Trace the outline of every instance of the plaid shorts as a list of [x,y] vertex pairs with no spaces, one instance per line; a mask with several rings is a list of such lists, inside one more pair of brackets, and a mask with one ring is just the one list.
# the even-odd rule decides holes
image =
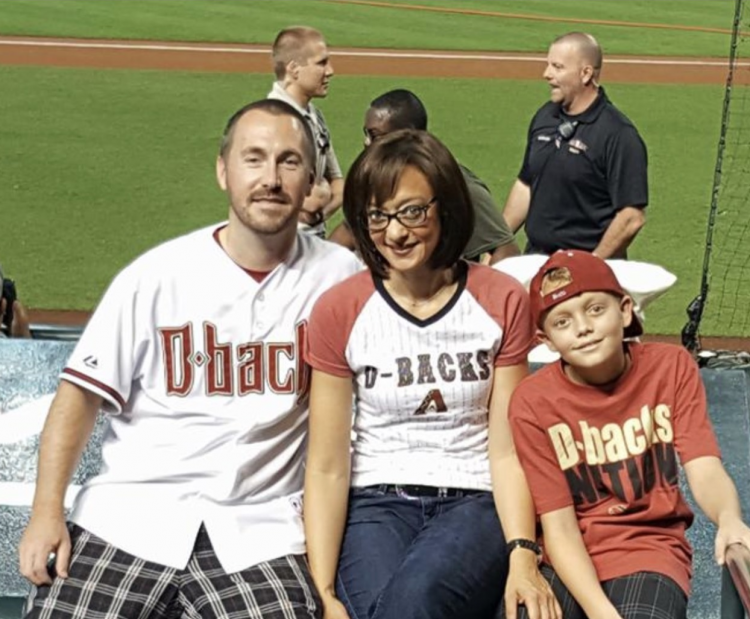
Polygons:
[[[687,619],[687,596],[677,583],[669,577],[653,572],[639,572],[600,583],[602,588],[623,619]],[[545,564],[541,566],[541,572],[550,583],[560,605],[565,619],[586,619],[586,615],[551,567]],[[528,619],[528,614],[524,606],[519,606],[517,619]],[[501,617],[505,617],[504,611]]]
[[189,564],[183,569],[176,569],[140,559],[124,552],[76,525],[70,524],[73,548],[68,579],[54,578],[52,585],[40,587],[31,593],[29,619],[128,619],[132,618],[275,619],[318,618],[322,616],[321,605],[304,556],[290,555],[259,564],[239,572],[228,574],[223,570],[216,556],[204,527],[200,528]]

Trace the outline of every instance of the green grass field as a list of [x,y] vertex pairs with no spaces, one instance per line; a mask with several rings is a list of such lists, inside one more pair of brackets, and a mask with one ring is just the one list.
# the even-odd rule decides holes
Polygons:
[[[3,34],[261,43],[272,41],[276,32],[293,23],[303,23],[322,29],[331,45],[409,48],[537,51],[546,49],[551,39],[562,32],[584,27],[602,40],[606,52],[663,55],[700,55],[723,56],[728,53],[729,37],[723,34],[632,27],[590,26],[584,20],[601,20],[665,24],[730,30],[734,4],[733,0],[564,0],[421,0],[388,2],[401,8],[382,8],[318,0],[3,0],[0,30]],[[580,20],[565,24],[500,17],[438,13],[403,9],[409,5],[416,5],[481,10],[485,12]]]
[[[0,114],[5,121],[0,158],[0,200],[3,226],[0,259],[7,273],[16,279],[22,298],[32,307],[91,309],[116,271],[145,249],[161,241],[225,216],[226,203],[212,176],[216,146],[225,119],[244,102],[266,95],[271,75],[0,67]],[[553,36],[574,26],[508,19],[408,12],[396,10],[308,1],[238,2],[217,1],[3,0],[1,34],[269,42],[278,29],[290,23],[309,23],[324,29],[331,44],[442,48],[543,50]],[[652,333],[677,333],[684,323],[684,308],[697,291],[719,129],[723,87],[612,84],[608,89],[611,98],[635,121],[649,148],[651,196],[647,225],[634,246],[631,257],[658,263],[679,275],[678,285],[651,308],[647,328]],[[330,95],[321,105],[329,121],[341,163],[346,167],[361,147],[361,116],[371,98],[398,85],[412,89],[423,98],[430,112],[431,129],[446,142],[458,157],[488,182],[501,205],[519,167],[529,118],[547,95],[543,82],[337,76]],[[460,6],[503,12],[680,24],[730,28],[733,5],[731,0],[680,2],[461,2]],[[591,26],[609,52],[721,55],[729,40],[727,35]],[[458,2],[432,1],[433,6],[457,6]],[[243,24],[242,11],[252,14]]]

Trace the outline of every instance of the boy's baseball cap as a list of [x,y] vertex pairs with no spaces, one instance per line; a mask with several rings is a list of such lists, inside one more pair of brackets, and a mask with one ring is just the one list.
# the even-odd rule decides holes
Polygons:
[[[579,250],[558,250],[545,262],[531,281],[530,288],[531,311],[535,323],[540,329],[544,314],[550,309],[570,298],[585,292],[604,291],[621,297],[628,294],[620,285],[610,266],[602,259],[588,252]],[[543,278],[551,271],[559,268],[567,270],[571,281],[544,294],[542,290]],[[638,337],[644,332],[642,326],[634,311],[631,324],[625,329],[624,337]]]

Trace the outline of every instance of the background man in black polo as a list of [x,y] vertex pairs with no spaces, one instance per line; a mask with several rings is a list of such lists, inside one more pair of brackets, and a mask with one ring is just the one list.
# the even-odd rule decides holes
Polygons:
[[551,100],[539,109],[531,122],[522,169],[508,196],[503,214],[510,228],[515,232],[524,224],[528,240],[526,253],[552,253],[558,249],[581,249],[590,251],[603,258],[626,258],[627,249],[645,222],[644,210],[648,202],[647,161],[646,147],[633,124],[609,100],[598,82],[602,64],[602,50],[594,38],[587,33],[573,32],[557,38],[550,47],[544,76],[551,88]]

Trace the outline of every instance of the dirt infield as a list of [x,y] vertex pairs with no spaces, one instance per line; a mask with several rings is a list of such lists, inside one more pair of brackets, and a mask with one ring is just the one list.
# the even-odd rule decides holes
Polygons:
[[[33,38],[25,37],[0,37],[0,64],[115,69],[131,69],[265,73],[272,73],[268,46],[160,42]],[[540,80],[545,55],[495,52],[450,52],[430,50],[332,49],[332,58],[338,75],[368,75]],[[727,60],[719,58],[685,58],[614,56],[606,59],[604,78],[607,82],[691,84],[725,84],[728,71]],[[83,325],[88,319],[90,312],[34,309],[30,312],[33,323],[72,325]],[[703,338],[703,347],[712,350],[750,350],[750,341],[740,338]],[[750,64],[737,66],[735,83],[750,84]],[[654,336],[648,339],[664,341],[679,341],[678,336]]]
[[[70,67],[262,73],[271,73],[269,46],[160,42],[0,37],[0,64]],[[498,52],[451,52],[431,50],[343,49],[331,49],[332,60],[339,75],[367,75],[509,79],[541,79],[545,55]],[[608,56],[602,76],[608,82],[694,84],[725,84],[729,62],[725,58],[696,58]],[[743,63],[738,68],[734,80],[739,84],[750,84],[750,65]]]

